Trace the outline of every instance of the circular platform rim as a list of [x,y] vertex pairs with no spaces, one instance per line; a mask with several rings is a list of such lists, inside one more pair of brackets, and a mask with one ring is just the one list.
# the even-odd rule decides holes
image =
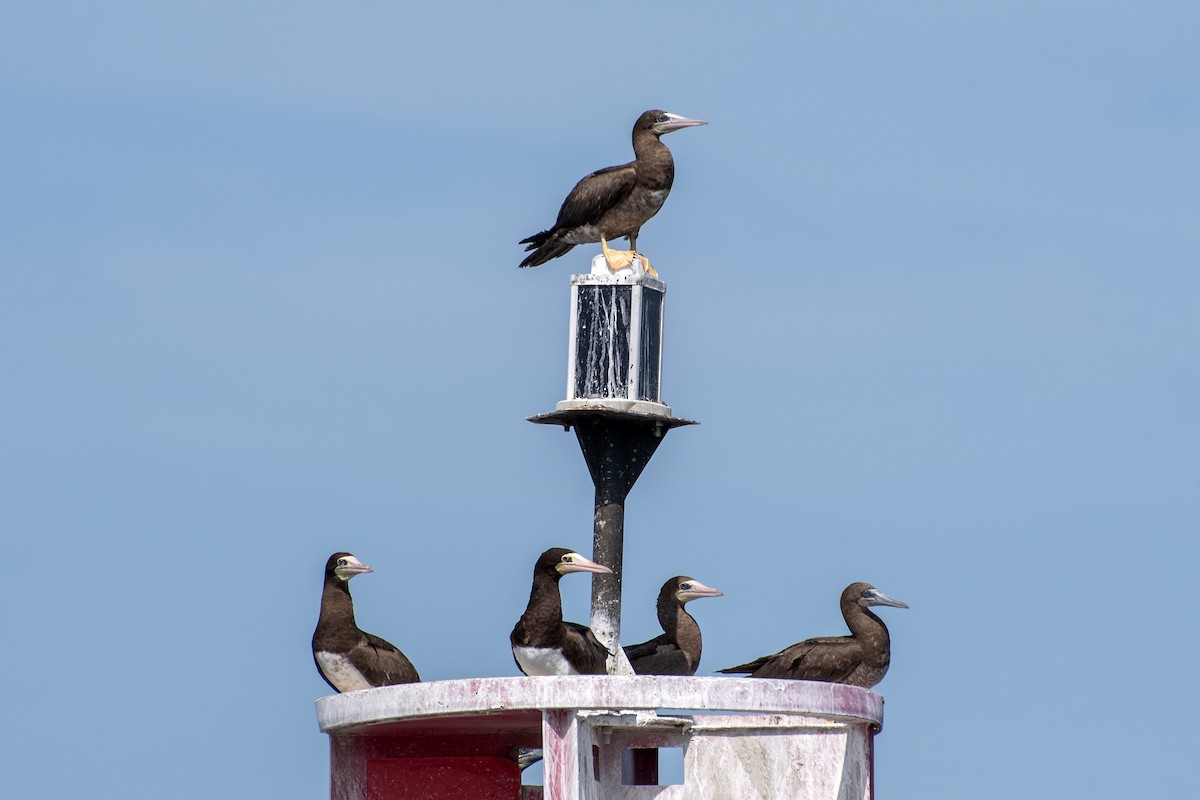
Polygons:
[[462,679],[390,686],[322,697],[315,702],[320,730],[333,734],[371,725],[459,715],[484,715],[516,711],[540,711],[558,709],[633,711],[666,709],[698,712],[713,711],[800,715],[871,724],[881,729],[883,720],[883,696],[860,687],[822,682],[737,678],[653,676],[559,676]]

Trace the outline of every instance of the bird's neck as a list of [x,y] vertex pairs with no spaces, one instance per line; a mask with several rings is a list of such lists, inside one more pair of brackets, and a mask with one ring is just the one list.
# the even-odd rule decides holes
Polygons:
[[659,137],[652,132],[647,130],[643,130],[635,133],[632,140],[633,147],[636,157],[640,159],[644,157],[648,157],[660,152],[665,153],[670,157],[669,151],[665,144],[662,143]]
[[668,148],[652,133],[648,131],[641,131],[633,137],[633,147],[640,179],[652,174],[659,176],[659,181],[669,186],[673,179],[674,171],[673,158]]
[[683,604],[673,604],[659,610],[659,620],[664,630],[681,648],[688,650],[688,645],[692,645],[698,651],[701,643],[700,628],[692,616],[687,612]]
[[348,619],[352,626],[354,622],[354,608],[347,582],[334,578],[326,580],[323,588],[321,613],[318,624],[318,631],[326,627],[333,628],[341,626]]
[[550,575],[538,570],[535,574],[529,600],[524,617],[532,622],[562,622],[562,607],[557,574]]
[[852,634],[858,639],[872,642],[885,644],[889,642],[889,632],[882,620],[871,611],[856,604],[843,612],[846,623]]

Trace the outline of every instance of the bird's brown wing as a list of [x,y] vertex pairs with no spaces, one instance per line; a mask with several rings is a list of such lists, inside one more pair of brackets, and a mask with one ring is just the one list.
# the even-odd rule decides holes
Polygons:
[[610,167],[593,172],[580,180],[564,201],[560,209],[554,229],[561,231],[598,223],[604,213],[616,206],[632,191],[636,183],[636,168],[633,162],[623,165]]
[[349,653],[350,660],[372,686],[382,686],[416,682],[420,681],[417,671],[407,657],[396,647],[380,637],[364,632],[364,640]]
[[607,658],[611,653],[595,636],[591,629],[578,623],[564,622],[565,629],[562,646],[564,655],[570,662],[579,666],[580,674],[607,675]]
[[693,675],[695,670],[686,653],[665,634],[646,642],[625,647],[624,651],[635,673],[649,675]]
[[644,658],[656,654],[661,646],[674,646],[665,633],[648,641],[638,644],[624,646],[623,649],[631,662],[637,659]]
[[843,682],[848,679],[861,662],[861,645],[849,637],[829,637],[807,640],[792,646],[771,657],[753,673],[754,677],[779,678],[833,682]]

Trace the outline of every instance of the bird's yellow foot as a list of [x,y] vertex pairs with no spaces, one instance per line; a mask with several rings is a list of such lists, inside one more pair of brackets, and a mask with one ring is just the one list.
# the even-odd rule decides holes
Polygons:
[[604,238],[601,238],[602,249],[607,263],[610,269],[615,272],[632,266],[633,259],[637,258],[641,263],[643,272],[649,276],[657,278],[658,274],[645,256],[633,250],[620,251],[611,249]]
[[611,249],[604,238],[601,238],[602,249],[606,262],[611,270],[615,272],[630,267],[635,254],[632,250],[624,251],[620,251]]

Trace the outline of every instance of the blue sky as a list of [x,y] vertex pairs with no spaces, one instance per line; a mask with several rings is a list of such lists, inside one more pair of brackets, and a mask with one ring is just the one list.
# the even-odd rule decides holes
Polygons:
[[[1190,606],[1200,524],[1200,189],[1200,12],[1193,3],[913,3],[647,3],[400,6],[386,3],[40,3],[0,10],[0,420],[0,525],[9,554],[3,671],[10,742],[0,758],[14,797],[64,797],[90,791],[152,797],[326,797],[327,748],[311,703],[325,691],[308,654],[325,558],[345,548],[377,569],[353,584],[360,625],[401,645],[427,679],[516,674],[506,636],[526,603],[532,561],[546,546],[591,547],[591,485],[573,436],[523,421],[563,398],[569,273],[586,270],[590,249],[520,272],[518,240],[549,226],[566,191],[587,171],[630,159],[629,130],[639,112],[655,106],[712,123],[669,136],[678,171],[672,196],[638,241],[668,283],[663,400],[702,425],[671,433],[628,500],[624,629],[627,642],[656,634],[651,602],[665,577],[685,572],[727,594],[692,606],[706,636],[702,674],[842,627],[835,601],[847,582],[866,579],[912,608],[884,611],[895,643],[876,776],[886,798],[1147,797],[1183,794],[1200,701],[1188,673],[1200,650]],[[569,616],[587,617],[587,580],[563,581]],[[453,644],[458,624],[478,632],[473,648]]]

